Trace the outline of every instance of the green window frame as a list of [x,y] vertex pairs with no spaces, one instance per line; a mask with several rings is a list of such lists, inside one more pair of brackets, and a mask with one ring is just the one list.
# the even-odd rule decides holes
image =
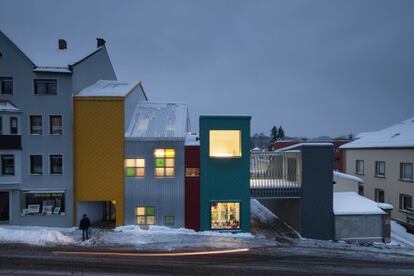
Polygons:
[[164,217],[164,224],[167,225],[175,225],[175,217],[176,216],[168,215]]
[[136,207],[136,223],[139,225],[154,225],[155,223],[155,207],[153,206],[138,206],[140,207]]
[[125,176],[128,177],[144,177],[145,175],[145,159],[143,158],[128,158],[130,159],[125,159]]
[[155,149],[154,153],[155,161],[155,170],[154,175],[157,177],[174,177],[175,175],[175,149],[169,149],[171,148],[167,149]]

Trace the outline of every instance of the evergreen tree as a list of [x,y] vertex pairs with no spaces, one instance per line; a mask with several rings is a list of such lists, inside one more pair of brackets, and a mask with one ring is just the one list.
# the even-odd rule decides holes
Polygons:
[[281,125],[278,130],[278,136],[279,140],[283,140],[285,138],[285,134],[283,129]]
[[278,128],[275,126],[273,126],[271,130],[271,141],[273,142],[277,140],[278,140],[279,133],[278,132]]

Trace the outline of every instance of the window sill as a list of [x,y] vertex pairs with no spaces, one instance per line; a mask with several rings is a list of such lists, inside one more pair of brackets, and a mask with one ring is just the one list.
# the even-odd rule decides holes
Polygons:
[[63,136],[63,134],[48,134],[51,136]]
[[384,176],[382,175],[374,175],[374,177],[384,179],[386,178],[384,174]]
[[359,175],[364,176],[364,173],[355,172],[356,175]]
[[67,215],[63,214],[54,214],[48,215],[40,213],[36,213],[38,214],[20,214],[20,217],[64,217]]
[[413,212],[409,210],[405,209],[398,209],[398,211],[406,214],[413,214]]
[[41,176],[44,174],[42,173],[31,173],[28,175],[33,176]]
[[63,173],[50,173],[50,175],[55,176],[63,176]]
[[414,181],[413,180],[405,179],[399,179],[399,181],[403,182],[414,183]]
[[42,136],[42,134],[39,134],[31,133],[28,135],[33,136]]

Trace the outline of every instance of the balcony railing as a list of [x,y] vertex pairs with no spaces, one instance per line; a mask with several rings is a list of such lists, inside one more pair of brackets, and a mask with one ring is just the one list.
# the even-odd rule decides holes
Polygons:
[[301,185],[301,151],[273,152],[261,152],[251,151],[250,172],[250,185],[252,196],[261,197],[292,196],[298,196]]

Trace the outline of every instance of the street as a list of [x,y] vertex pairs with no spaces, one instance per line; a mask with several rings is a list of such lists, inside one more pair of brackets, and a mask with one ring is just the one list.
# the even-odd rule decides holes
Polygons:
[[[410,256],[396,253],[373,254],[362,254],[348,250],[342,251],[317,248],[279,247],[256,248],[245,252],[189,256],[159,256],[134,256],[134,252],[128,251],[120,254],[94,255],[99,249],[88,250],[88,255],[82,254],[87,249],[70,247],[37,247],[21,245],[10,245],[2,244],[0,252],[0,275],[130,275],[134,274],[155,275],[175,274],[186,275],[271,275],[279,274],[296,275],[347,274],[384,275],[414,275],[414,258]],[[61,252],[74,252],[78,252],[73,254],[66,254]],[[104,252],[110,252],[106,248]]]

